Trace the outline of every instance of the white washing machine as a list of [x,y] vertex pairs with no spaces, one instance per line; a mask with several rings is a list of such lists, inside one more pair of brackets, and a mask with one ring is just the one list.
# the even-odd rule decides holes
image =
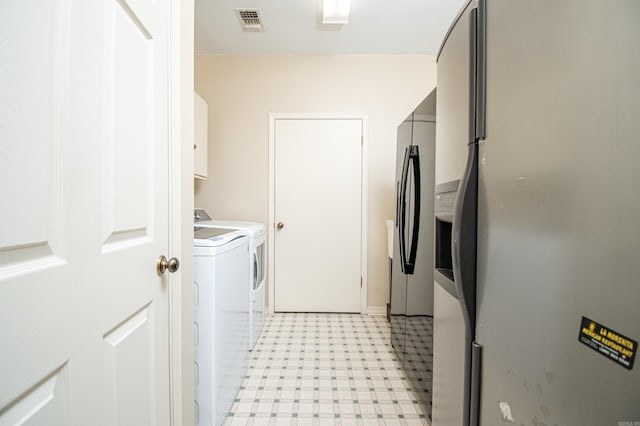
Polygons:
[[206,227],[243,230],[250,236],[250,245],[249,266],[250,270],[249,287],[249,295],[248,302],[250,306],[249,315],[249,321],[250,327],[248,344],[249,350],[253,350],[254,347],[263,330],[265,319],[265,287],[267,273],[266,266],[267,261],[266,252],[266,239],[265,226],[259,223],[235,221],[211,220],[210,216],[203,209],[196,209],[194,212],[194,221],[197,227]]
[[249,311],[246,301],[250,294],[245,283],[249,280],[249,272],[246,266],[250,239],[245,231],[215,228],[207,228],[195,227],[194,232],[194,353],[195,407],[196,425],[210,426],[222,424],[240,387],[248,366],[249,356],[246,345],[249,334]]

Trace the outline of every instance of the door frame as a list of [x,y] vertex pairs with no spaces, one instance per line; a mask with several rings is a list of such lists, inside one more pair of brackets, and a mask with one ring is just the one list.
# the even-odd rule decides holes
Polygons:
[[169,306],[169,348],[170,424],[174,426],[194,424],[193,341],[193,241],[192,235],[194,195],[193,190],[193,89],[194,85],[193,70],[194,45],[193,41],[194,27],[194,0],[175,1],[171,1],[169,21],[169,92],[168,126],[169,142],[169,177],[168,257],[177,257],[181,264],[179,271],[168,276]]
[[362,132],[361,157],[361,264],[360,313],[367,314],[368,304],[367,300],[368,290],[368,269],[367,265],[368,257],[368,128],[368,118],[366,114],[305,113],[269,113],[269,191],[267,232],[268,264],[267,284],[268,288],[268,312],[272,315],[275,311],[275,290],[274,273],[275,261],[274,256],[275,236],[273,231],[275,224],[275,144],[276,140],[275,125],[277,120],[360,120]]

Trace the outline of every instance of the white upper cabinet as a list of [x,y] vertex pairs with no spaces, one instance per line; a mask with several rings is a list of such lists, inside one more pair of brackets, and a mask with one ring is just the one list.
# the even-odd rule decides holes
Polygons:
[[208,130],[208,106],[204,99],[194,92],[194,177],[200,179],[207,179],[207,162]]

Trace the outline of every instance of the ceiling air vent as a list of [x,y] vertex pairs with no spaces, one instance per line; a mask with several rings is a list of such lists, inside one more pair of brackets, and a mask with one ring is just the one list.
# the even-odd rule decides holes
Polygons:
[[235,9],[237,15],[240,21],[242,28],[244,32],[263,32],[264,30],[261,14],[260,10],[256,9]]

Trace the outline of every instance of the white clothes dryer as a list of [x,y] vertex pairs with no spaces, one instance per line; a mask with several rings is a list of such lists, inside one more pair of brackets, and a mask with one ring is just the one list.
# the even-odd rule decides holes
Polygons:
[[249,329],[249,311],[246,301],[249,295],[246,283],[249,278],[249,272],[246,266],[250,240],[246,232],[239,230],[195,227],[194,232],[194,351],[195,407],[196,425],[221,425],[233,402],[248,368],[249,356],[246,346]]
[[249,322],[250,326],[248,344],[249,350],[253,350],[263,330],[265,321],[265,286],[267,274],[266,264],[267,262],[265,225],[259,223],[238,221],[212,220],[206,211],[197,208],[194,212],[194,217],[195,225],[199,227],[206,227],[241,230],[247,233],[250,239],[250,245],[249,266],[250,270],[249,287]]

